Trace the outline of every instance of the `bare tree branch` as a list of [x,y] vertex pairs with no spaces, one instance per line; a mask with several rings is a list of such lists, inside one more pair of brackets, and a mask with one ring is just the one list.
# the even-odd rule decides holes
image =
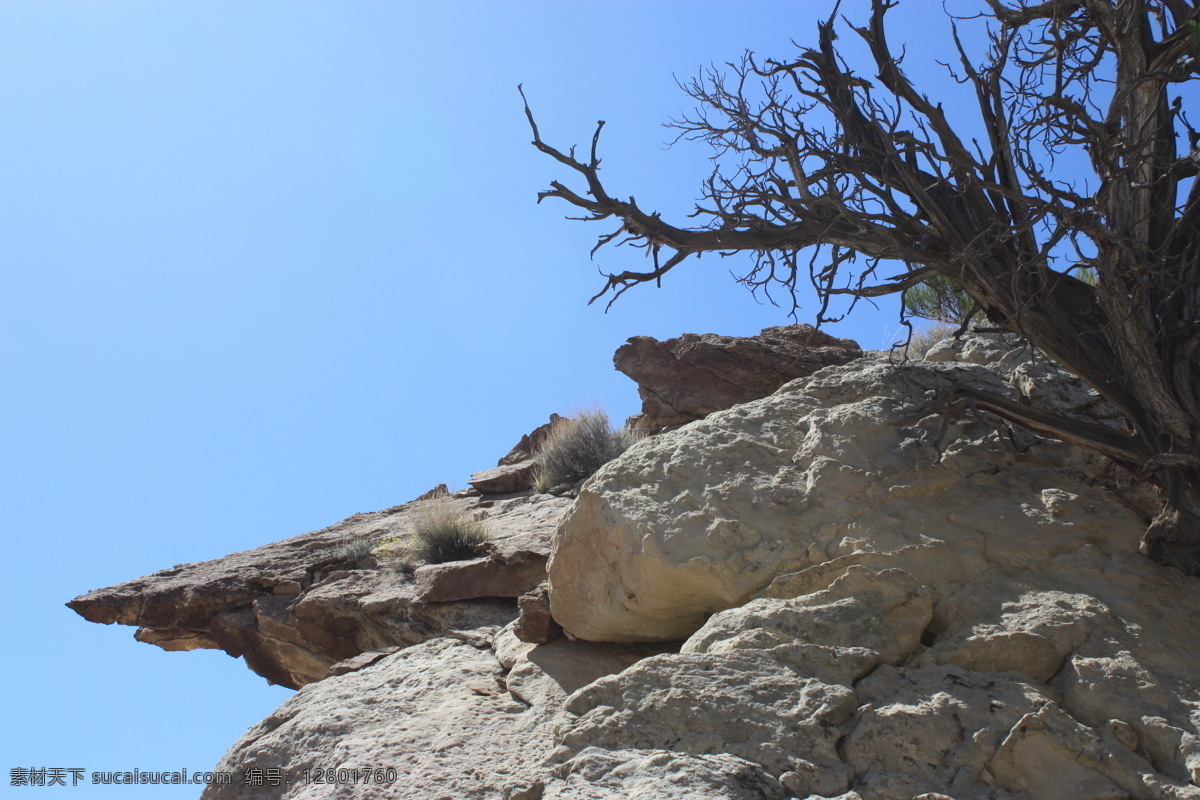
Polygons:
[[[829,321],[831,297],[867,298],[902,292],[934,276],[955,282],[993,324],[1022,335],[1091,385],[1127,417],[1127,435],[1034,411],[999,398],[975,396],[976,406],[1031,428],[1096,450],[1157,483],[1168,504],[1146,538],[1148,552],[1200,575],[1200,178],[1200,136],[1187,120],[1200,72],[1200,11],[1195,0],[987,0],[987,48],[973,56],[956,26],[982,22],[956,19],[951,30],[958,79],[974,87],[984,142],[964,138],[962,124],[912,84],[887,37],[887,15],[901,0],[873,0],[867,24],[851,28],[869,47],[871,75],[857,74],[838,52],[835,15],[817,25],[816,44],[777,61],[748,54],[722,71],[708,69],[681,88],[697,102],[696,111],[671,123],[681,136],[711,145],[715,166],[688,226],[677,226],[609,193],[599,177],[598,123],[586,161],[543,142],[528,103],[524,105],[536,147],[583,179],[582,191],[555,180],[539,197],[565,200],[591,221],[612,221],[617,227],[597,242],[643,248],[653,266],[608,274],[594,300],[654,281],[702,253],[748,253],[753,261],[738,281],[769,296],[782,286],[794,315],[806,281],[818,292],[817,322]],[[1099,276],[1094,286],[1071,275],[1083,267]],[[1090,166],[1087,178],[1059,164]],[[897,261],[905,265],[890,278],[881,273]]]

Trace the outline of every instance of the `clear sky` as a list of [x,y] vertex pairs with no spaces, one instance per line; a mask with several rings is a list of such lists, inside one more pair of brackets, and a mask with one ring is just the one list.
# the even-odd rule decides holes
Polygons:
[[[641,265],[640,251],[606,249],[589,263],[590,244],[610,228],[565,221],[563,203],[535,204],[536,191],[569,174],[532,148],[516,85],[522,82],[548,142],[587,144],[597,119],[604,119],[604,174],[610,189],[670,216],[689,209],[709,168],[703,146],[663,147],[672,134],[659,124],[691,107],[674,82],[750,49],[779,57],[793,52],[790,38],[809,43],[832,2],[416,2],[356,0],[106,0],[0,0],[0,426],[4,657],[3,796],[195,797],[196,787],[9,789],[10,768],[79,767],[91,771],[209,769],[242,732],[290,696],[218,651],[170,653],[133,641],[133,629],[89,624],[62,605],[78,594],[172,566],[254,547],[409,500],[442,481],[457,489],[552,413],[599,401],[619,420],[638,410],[635,385],[611,367],[612,352],[631,335],[746,334],[789,321],[784,311],[757,302],[728,276],[747,262],[710,258],[676,269],[662,285],[629,291],[608,313],[584,302],[601,286],[597,272]],[[893,40],[910,42],[909,71],[940,73],[949,34],[940,3],[910,0],[896,17]],[[828,329],[877,349],[897,338],[894,300]],[[842,11],[861,23],[867,0],[846,0]],[[799,321],[816,313],[810,298]]]

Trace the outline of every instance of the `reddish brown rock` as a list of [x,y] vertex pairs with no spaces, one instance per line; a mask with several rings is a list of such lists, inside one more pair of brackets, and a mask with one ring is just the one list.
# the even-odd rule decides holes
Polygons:
[[181,565],[78,597],[67,605],[89,621],[137,626],[136,639],[173,651],[214,648],[245,659],[248,666],[271,682],[295,688],[323,679],[331,665],[364,652],[416,644],[441,635],[471,639],[473,631],[495,630],[516,618],[515,597],[544,579],[550,537],[569,500],[548,496],[481,499],[472,489],[449,498],[463,513],[488,517],[490,558],[503,564],[523,564],[534,575],[506,598],[429,603],[418,599],[413,576],[369,559],[352,559],[346,555],[347,543],[363,540],[370,544],[411,537],[416,501],[379,512],[356,515],[332,527],[210,561]]
[[493,556],[464,561],[426,565],[418,568],[414,574],[416,582],[415,590],[418,601],[427,603],[469,600],[480,598],[516,598],[531,590],[545,579],[547,558],[529,552],[525,558],[507,563]]
[[770,395],[790,380],[807,376],[826,366],[844,364],[862,356],[861,348],[852,340],[835,338],[807,324],[766,328],[757,336],[746,337],[688,334],[664,342],[648,337],[634,337],[616,351],[613,362],[616,368],[637,382],[643,403],[639,427],[658,428],[699,419],[715,411]]
[[381,650],[365,652],[353,657],[336,663],[329,668],[326,677],[332,677],[357,671],[371,665],[392,654],[402,649],[398,645]]
[[533,479],[534,461],[531,457],[515,463],[500,466],[472,474],[468,481],[471,486],[482,494],[503,494],[527,490],[532,486]]
[[495,468],[480,471],[472,474],[468,481],[472,488],[482,494],[504,494],[528,490],[532,487],[534,466],[533,456],[540,448],[554,423],[561,418],[558,414],[551,414],[549,421],[523,436],[519,442],[500,460]]
[[518,598],[519,618],[513,630],[518,639],[524,642],[542,644],[555,640],[562,635],[563,629],[553,618],[550,611],[549,584],[545,583]]
[[438,485],[426,492],[415,498],[413,502],[421,501],[443,497],[450,494],[448,486],[444,483]]
[[540,426],[522,437],[518,444],[514,446],[510,452],[500,459],[497,466],[505,466],[522,462],[532,457],[540,448],[554,423],[560,419],[560,415],[552,413],[548,422]]

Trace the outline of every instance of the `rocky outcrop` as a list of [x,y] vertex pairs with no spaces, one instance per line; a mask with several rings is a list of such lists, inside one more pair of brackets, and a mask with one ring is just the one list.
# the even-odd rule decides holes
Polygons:
[[808,325],[798,324],[764,329],[759,335],[747,337],[688,334],[662,342],[646,336],[632,338],[615,352],[614,363],[616,368],[637,382],[643,412],[636,423],[638,427],[655,429],[699,419],[715,411],[769,395],[790,380],[808,375],[828,365],[843,364],[862,356],[861,348],[851,340],[835,338]]
[[524,553],[521,560],[506,562],[494,556],[449,563],[423,565],[414,571],[416,597],[421,603],[442,602],[494,597],[517,598],[539,585],[546,576],[546,557],[536,553]]
[[499,461],[497,467],[473,473],[467,482],[481,494],[502,494],[529,490],[533,484],[533,477],[535,462],[533,457],[540,448],[556,421],[562,419],[559,414],[551,414],[549,421],[527,434],[503,457]]
[[[370,653],[339,666],[326,680],[305,687],[262,722],[248,730],[213,769],[234,775],[233,784],[207,787],[203,800],[344,797],[379,798],[500,798],[502,787],[520,784],[520,775],[534,767],[544,756],[567,695],[605,675],[618,671],[663,648],[643,645],[556,644],[537,646],[521,643],[508,631],[496,638],[496,652],[444,637],[389,653]],[[661,763],[624,765],[606,780],[617,789],[630,783],[670,785]],[[268,779],[248,785],[245,777],[257,774]],[[605,752],[596,761],[613,761]]]
[[513,629],[514,634],[522,641],[533,643],[547,643],[563,635],[562,627],[552,618],[550,606],[548,583],[544,583],[518,598],[519,615]]
[[211,561],[181,565],[78,597],[67,605],[91,621],[138,626],[136,638],[171,651],[213,647],[243,658],[250,668],[273,683],[296,688],[323,678],[331,665],[363,652],[418,643],[439,636],[482,637],[516,618],[516,600],[467,599],[499,596],[512,598],[543,580],[550,536],[569,500],[540,495],[499,500],[460,496],[437,502],[452,502],[464,512],[487,517],[491,552],[474,571],[475,591],[453,591],[444,576],[419,586],[412,574],[367,556],[354,543],[363,542],[370,546],[410,536],[417,501],[376,513],[358,514],[332,527]]
[[[748,760],[779,782],[789,796],[904,799],[920,796],[1011,798],[1200,798],[1200,598],[1196,581],[1136,554],[1146,518],[1090,456],[1064,444],[997,427],[964,411],[948,419],[936,400],[949,384],[968,382],[1033,403],[1063,404],[1088,414],[1087,396],[1043,360],[1050,385],[1021,382],[1031,361],[1014,356],[1001,373],[961,363],[900,366],[868,359],[788,384],[775,393],[640,444],[585,484],[556,536],[550,571],[552,611],[570,635],[597,640],[637,641],[687,636],[679,654],[651,658],[575,694],[541,779],[553,787],[555,768],[589,749],[610,753],[665,749],[694,756],[721,753]],[[788,743],[777,751],[751,741]]]
[[[440,638],[401,650],[359,670],[308,685],[259,724],[248,730],[214,769],[234,774],[232,785],[206,787],[202,800],[343,797],[420,799],[497,797],[496,785],[539,758],[555,716],[548,708],[532,707],[514,698],[505,688],[503,668],[492,653],[452,639]],[[243,778],[253,769],[267,775],[288,774],[290,781],[247,786]]]
[[[487,556],[443,568],[421,567],[422,590],[407,573],[391,576],[335,541],[403,535],[410,506],[353,518],[333,529],[91,594],[73,604],[96,619],[146,625],[140,635],[181,649],[230,641],[304,688],[235,744],[216,769],[269,778],[258,785],[209,786],[204,798],[477,798],[481,800],[597,800],[635,798],[930,800],[1200,800],[1200,582],[1145,559],[1136,550],[1154,498],[1076,448],[1005,427],[943,400],[950,385],[966,383],[1034,405],[1116,424],[1108,408],[1045,359],[984,340],[953,344],[942,361],[900,365],[872,355],[792,381],[774,393],[636,444],[581,486],[575,499],[456,495],[462,508],[489,516],[497,535]],[[489,586],[488,565],[534,564],[552,552],[548,587],[522,595],[519,625],[513,599],[428,602],[432,586]]]
[[522,461],[477,472],[471,475],[467,483],[482,494],[505,494],[527,490],[532,486],[535,463],[531,457]]
[[556,422],[563,419],[559,414],[551,413],[548,422],[541,425],[522,437],[520,441],[503,457],[499,461],[497,466],[513,465],[527,460],[534,456],[539,450]]
[[1110,553],[1135,554],[1143,521],[1126,503],[1088,476],[1091,461],[1076,448],[1018,431],[1015,442],[989,422],[969,414],[947,420],[935,397],[953,384],[966,382],[997,393],[1013,393],[1001,378],[983,367],[940,365],[895,366],[882,359],[864,359],[790,383],[768,398],[741,405],[637,445],[585,483],[556,536],[550,572],[553,615],[570,633],[593,641],[669,640],[692,634],[711,613],[742,604],[764,593],[776,578],[857,554],[892,554],[921,581],[983,569],[1020,570],[1088,544]]

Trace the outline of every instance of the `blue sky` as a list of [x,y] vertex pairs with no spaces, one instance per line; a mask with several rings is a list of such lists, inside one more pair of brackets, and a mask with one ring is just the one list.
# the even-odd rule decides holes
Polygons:
[[[176,564],[220,557],[408,500],[443,481],[458,489],[550,414],[599,401],[619,420],[638,410],[635,385],[611,368],[611,353],[630,336],[709,332],[744,335],[788,321],[784,311],[756,301],[728,276],[746,262],[706,258],[625,296],[608,313],[585,302],[601,286],[596,270],[640,265],[640,251],[607,249],[589,263],[588,250],[604,228],[565,221],[566,206],[534,199],[550,180],[571,177],[532,147],[516,84],[522,82],[548,142],[587,144],[597,119],[607,120],[601,149],[608,188],[669,216],[689,209],[709,168],[703,146],[663,147],[671,134],[659,124],[691,107],[674,82],[750,49],[772,56],[792,53],[791,38],[810,43],[831,2],[444,3],[209,0],[202,2],[0,0],[0,418],[3,623],[8,633],[4,671],[3,795],[13,767],[81,767],[87,770],[209,769],[241,733],[289,696],[218,651],[170,653],[133,641],[133,629],[88,624],[62,605],[78,594]],[[910,72],[934,74],[949,32],[937,4],[917,2],[896,18],[893,40],[910,42]],[[894,300],[828,329],[875,349],[896,339]],[[195,797],[196,789],[86,787],[21,791],[87,797]],[[861,23],[868,3],[853,0],[842,11]]]

